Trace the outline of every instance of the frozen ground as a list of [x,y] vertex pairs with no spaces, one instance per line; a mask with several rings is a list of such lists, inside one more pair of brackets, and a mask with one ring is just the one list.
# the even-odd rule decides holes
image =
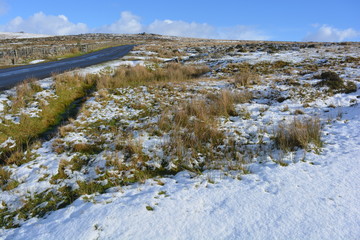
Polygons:
[[[4,239],[159,239],[358,239],[360,235],[360,193],[358,189],[360,185],[359,157],[360,135],[360,107],[344,108],[344,119],[326,127],[326,145],[323,154],[308,156],[308,162],[301,162],[284,167],[274,164],[267,164],[258,169],[256,174],[247,175],[238,180],[224,176],[222,172],[211,171],[193,178],[188,172],[182,172],[172,178],[158,179],[165,184],[160,186],[157,181],[149,180],[144,184],[127,187],[114,192],[96,196],[94,202],[85,202],[79,199],[64,209],[56,211],[44,219],[33,219],[20,228],[1,232]],[[147,211],[146,206],[152,207],[154,211]]]
[[[165,162],[170,170],[176,163],[176,157],[167,156],[168,132],[154,133],[154,126],[159,122],[159,114],[171,106],[181,106],[182,102],[208,98],[225,90],[238,95],[248,91],[254,95],[250,102],[235,104],[236,116],[218,117],[218,128],[237,145],[237,150],[243,154],[241,166],[231,171],[226,153],[222,154],[213,149],[214,153],[224,157],[214,162],[218,170],[207,170],[201,174],[182,170],[174,176],[158,177],[127,186],[111,187],[102,194],[83,195],[65,208],[51,212],[41,218],[33,217],[24,221],[17,215],[15,221],[20,227],[12,229],[0,229],[0,239],[355,239],[360,238],[360,144],[360,123],[359,90],[350,94],[340,93],[328,93],[326,89],[317,87],[317,74],[330,69],[338,72],[344,80],[358,83],[360,72],[358,62],[345,62],[347,56],[359,57],[359,50],[337,45],[325,48],[303,49],[296,51],[282,51],[272,54],[260,51],[228,54],[224,52],[206,55],[191,61],[189,56],[197,56],[198,49],[180,48],[179,52],[184,56],[176,56],[188,62],[204,63],[212,67],[209,78],[191,82],[96,91],[85,103],[78,116],[62,129],[62,133],[32,150],[33,160],[20,166],[6,166],[19,185],[8,191],[0,190],[0,201],[11,210],[16,210],[36,194],[50,189],[57,190],[64,186],[77,187],[79,181],[92,182],[108,175],[114,174],[120,179],[132,176],[134,172],[123,164],[123,170],[116,169],[111,158],[125,162],[126,150],[117,150],[113,143],[126,141],[140,145],[141,152],[150,157],[145,166],[156,168]],[[307,151],[300,149],[287,153],[280,152],[273,144],[274,130],[281,122],[290,121],[299,115],[304,118],[318,116],[323,124],[322,140],[324,144],[321,149],[311,145]],[[291,62],[290,66],[263,76],[261,84],[248,87],[234,87],[231,63],[248,62],[252,64],[280,61]],[[131,66],[140,65],[152,68],[160,63],[147,62],[149,54],[160,61],[172,59],[165,53],[159,57],[153,50],[139,48],[124,61],[110,63],[85,69],[83,73],[113,74],[115,67],[126,64]],[[23,111],[29,115],[36,114],[36,101],[56,97],[51,78],[39,82],[42,89]],[[71,149],[77,144],[102,144],[105,150],[96,155],[84,155]],[[8,108],[15,91],[11,90],[1,94],[1,112]],[[203,156],[189,158],[190,167],[201,163]],[[71,163],[65,169],[65,179],[57,178],[64,162]],[[3,119],[10,119],[16,124],[19,114],[4,114]],[[14,141],[9,137],[0,147],[12,147]],[[84,166],[73,167],[80,158],[87,162]],[[212,52],[222,47],[203,48],[202,52]],[[122,131],[112,131],[114,125]],[[46,207],[47,202],[43,202],[38,207]],[[227,146],[216,146],[225,151]],[[124,132],[132,132],[128,136]]]
[[32,38],[49,37],[49,35],[39,34],[26,33],[8,32],[0,32],[0,39],[13,39]]

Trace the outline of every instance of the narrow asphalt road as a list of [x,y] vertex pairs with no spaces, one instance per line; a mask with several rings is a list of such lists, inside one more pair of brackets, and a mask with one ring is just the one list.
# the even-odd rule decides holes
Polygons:
[[91,53],[76,57],[64,59],[59,61],[43,63],[38,64],[15,67],[4,69],[0,69],[0,90],[5,90],[10,88],[22,81],[29,78],[33,78],[42,79],[50,76],[54,73],[60,73],[71,70],[77,68],[82,68],[104,62],[118,59],[122,57],[132,50],[135,45],[125,45],[123,46],[113,47],[101,50]]

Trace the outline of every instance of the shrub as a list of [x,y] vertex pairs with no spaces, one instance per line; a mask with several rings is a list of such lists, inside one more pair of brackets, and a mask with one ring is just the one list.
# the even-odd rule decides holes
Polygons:
[[320,76],[314,76],[317,77],[323,80],[321,82],[316,85],[321,86],[325,86],[329,87],[329,89],[334,91],[337,92],[349,93],[356,92],[357,90],[357,86],[354,82],[350,81],[348,81],[346,85],[344,81],[344,80],[340,78],[340,77],[336,72],[328,71],[327,72],[323,72]]
[[322,80],[320,83],[320,85],[327,86],[331,89],[334,90],[339,90],[344,88],[345,87],[344,82],[339,76],[336,72],[328,71],[327,72],[323,72],[320,76],[320,77]]

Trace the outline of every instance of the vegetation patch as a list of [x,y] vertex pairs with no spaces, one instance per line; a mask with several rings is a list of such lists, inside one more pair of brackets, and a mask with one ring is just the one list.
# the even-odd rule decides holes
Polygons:
[[275,141],[278,147],[282,150],[286,152],[296,150],[296,148],[300,148],[307,149],[309,148],[309,144],[312,143],[317,147],[322,147],[321,134],[321,123],[319,117],[314,117],[312,118],[295,118],[289,123],[280,123],[278,127],[275,131]]
[[331,90],[335,92],[340,92],[347,93],[356,92],[357,90],[357,86],[354,82],[350,81],[349,80],[346,84],[344,81],[336,72],[330,71],[328,71],[321,73],[321,75],[315,77],[323,80],[316,85],[321,86],[326,86]]
[[[70,74],[55,75],[54,80],[55,90],[57,97],[48,101],[47,105],[40,106],[40,114],[36,117],[32,117],[27,114],[21,113],[18,124],[8,120],[0,124],[0,139],[6,139],[11,138],[15,140],[17,147],[3,152],[1,158],[3,162],[15,162],[6,159],[10,158],[15,149],[19,151],[22,149],[28,147],[30,143],[47,131],[51,126],[55,126],[59,124],[61,120],[61,114],[63,114],[70,105],[73,102],[77,99],[84,97],[94,85],[97,77],[94,75],[81,76],[76,74]],[[28,86],[28,83],[24,83],[24,86]],[[20,92],[27,92],[26,89]],[[28,87],[21,87],[22,89]]]
[[127,66],[119,67],[113,76],[106,76],[99,79],[97,83],[97,89],[109,88],[110,89],[128,87],[134,87],[142,85],[165,82],[178,82],[188,80],[199,76],[209,71],[208,67],[200,65],[183,65],[179,63],[171,63],[161,67],[147,67],[139,65],[133,67]]

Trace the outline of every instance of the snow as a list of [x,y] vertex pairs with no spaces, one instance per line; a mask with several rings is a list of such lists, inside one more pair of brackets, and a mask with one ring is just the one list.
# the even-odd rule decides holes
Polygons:
[[37,34],[28,33],[14,32],[0,32],[0,39],[15,39],[32,38],[37,38],[48,37],[51,35]]
[[[360,131],[358,127],[360,123],[360,106],[347,108],[346,121],[341,121],[327,127],[328,136],[323,155],[312,155],[307,162],[301,162],[285,167],[274,164],[269,164],[261,167],[256,174],[242,176],[242,181],[225,176],[220,172],[210,171],[199,177],[191,178],[189,173],[182,172],[172,178],[159,179],[166,185],[158,185],[156,181],[150,180],[143,185],[135,185],[116,191],[94,197],[97,203],[85,202],[79,199],[66,208],[50,214],[47,218],[27,223],[20,228],[4,232],[6,239],[94,239],[98,237],[102,239],[265,239],[356,239],[360,237],[360,192],[356,190],[360,184],[359,160]],[[153,207],[154,211],[145,210],[147,205]],[[158,195],[162,191],[166,191],[165,195]],[[210,183],[209,178],[216,183]]]
[[[2,231],[2,239],[87,239],[164,239],[358,239],[360,235],[360,193],[357,188],[360,184],[359,157],[360,135],[360,106],[344,108],[344,119],[325,126],[326,144],[321,155],[310,154],[305,162],[300,162],[284,167],[268,163],[258,168],[254,174],[240,176],[241,180],[225,176],[223,172],[210,171],[201,176],[192,178],[190,173],[182,172],[171,178],[158,179],[165,184],[160,186],[156,180],[148,180],[144,185],[138,184],[118,189],[110,193],[96,196],[93,203],[78,199],[70,206],[52,213],[46,219],[33,219],[20,228]],[[154,211],[147,211],[146,206],[154,207]]]
[[35,64],[40,63],[46,61],[42,59],[37,59],[39,60],[34,60],[28,63],[31,64]]
[[84,75],[89,74],[101,73],[103,71],[110,71],[122,65],[133,66],[131,67],[138,65],[144,65],[144,61],[138,60],[133,61],[113,60],[115,61],[111,61],[101,64],[87,67],[83,69],[77,71]]

